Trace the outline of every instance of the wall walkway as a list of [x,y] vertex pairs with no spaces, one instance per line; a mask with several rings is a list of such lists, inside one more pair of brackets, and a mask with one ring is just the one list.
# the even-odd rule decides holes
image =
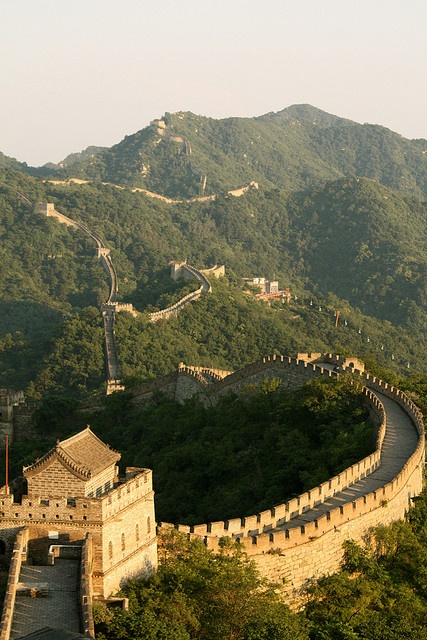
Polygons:
[[[118,379],[119,365],[114,333],[115,313],[121,310],[125,310],[135,315],[132,305],[122,305],[117,302],[118,284],[116,271],[111,258],[110,251],[104,244],[101,238],[93,233],[87,226],[80,222],[71,219],[54,209],[54,205],[50,203],[36,203],[35,211],[55,218],[62,223],[82,231],[95,242],[98,257],[101,261],[110,281],[110,290],[108,299],[101,307],[103,322],[107,372],[107,394],[117,390],[124,390]],[[186,271],[190,276],[201,281],[201,287],[183,298],[169,308],[150,314],[150,322],[156,322],[161,319],[167,319],[172,315],[176,315],[190,302],[200,297],[203,291],[211,291],[211,286],[204,273],[182,262],[181,269]]]
[[[286,583],[289,593],[295,597],[306,583],[312,579],[337,570],[342,557],[342,543],[349,538],[361,542],[373,526],[390,523],[405,516],[412,505],[412,499],[422,491],[424,480],[425,440],[422,416],[415,404],[400,391],[365,373],[354,372],[361,375],[367,387],[365,394],[367,402],[379,425],[377,451],[321,485],[287,502],[250,516],[191,526],[160,523],[158,530],[176,528],[191,536],[203,538],[207,546],[214,550],[218,549],[221,537],[226,536],[238,541],[257,564],[262,575],[276,582]],[[268,376],[282,376],[282,381],[289,383],[292,368],[295,378],[295,387],[304,383],[304,371],[307,379],[317,376],[333,377],[332,364],[325,363],[317,365],[299,360],[274,357],[252,365],[204,389],[206,394],[217,386],[224,386],[229,378],[228,390],[234,390]],[[193,389],[198,377],[192,376]]]
[[49,594],[45,597],[35,597],[18,595],[16,599],[10,638],[15,640],[48,626],[75,632],[80,632],[80,616],[78,596],[79,580],[79,561],[75,559],[57,559],[53,566],[22,566],[19,579],[21,588],[32,589],[37,592],[43,589]]

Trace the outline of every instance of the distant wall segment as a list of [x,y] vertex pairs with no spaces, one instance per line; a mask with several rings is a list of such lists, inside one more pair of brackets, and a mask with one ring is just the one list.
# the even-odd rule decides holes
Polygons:
[[179,278],[196,279],[201,282],[201,286],[196,290],[186,295],[173,305],[165,309],[150,314],[150,322],[156,322],[162,319],[166,319],[173,315],[177,315],[188,303],[197,299],[201,296],[203,292],[212,292],[212,286],[205,274],[211,274],[218,278],[225,274],[225,267],[216,265],[210,269],[206,270],[199,270],[191,266],[184,262],[171,262],[171,276],[175,281]]

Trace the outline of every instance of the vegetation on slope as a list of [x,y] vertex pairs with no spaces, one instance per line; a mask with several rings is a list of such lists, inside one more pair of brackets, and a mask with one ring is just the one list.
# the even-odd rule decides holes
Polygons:
[[146,580],[130,580],[121,593],[129,599],[129,611],[106,610],[102,605],[95,607],[96,635],[99,640],[149,640],[153,639],[182,640],[202,639],[211,640],[245,640],[307,640],[305,623],[290,612],[289,607],[283,603],[275,589],[260,578],[253,562],[247,560],[238,548],[225,544],[221,553],[215,556],[204,547],[203,543],[197,540],[190,542],[178,534],[173,533],[164,539],[161,554],[165,558],[157,573]]
[[343,179],[309,191],[292,194],[286,203],[295,257],[300,266],[300,273],[324,290],[333,290],[336,295],[347,298],[351,304],[359,306],[363,312],[404,325],[411,316],[414,304],[425,309],[427,300],[426,278],[427,268],[426,204],[385,188],[372,181],[357,179]]
[[[426,178],[425,141],[411,141],[383,127],[375,125],[361,125],[326,113],[307,105],[296,105],[280,112],[253,118],[229,118],[218,120],[196,115],[189,112],[165,113],[166,135],[161,136],[149,127],[127,137],[118,144],[83,162],[74,164],[63,172],[64,176],[86,178],[142,187],[170,197],[191,197],[200,195],[203,176],[207,176],[206,193],[224,192],[255,180],[267,187],[277,187],[291,190],[307,188],[341,176],[359,175],[374,179],[386,185],[418,197],[426,197]],[[186,140],[186,144],[172,141],[167,134]]]
[[[179,522],[191,524],[244,516],[267,509],[316,486],[371,453],[375,447],[375,431],[362,400],[361,387],[343,379],[330,382],[319,379],[306,384],[302,390],[291,393],[278,390],[278,381],[268,379],[261,385],[248,385],[242,396],[230,395],[221,399],[216,406],[205,409],[196,398],[182,405],[166,399],[142,409],[126,408],[126,398],[111,398],[107,404],[107,410],[91,418],[92,428],[114,447],[121,449],[124,464],[131,466],[147,466],[155,470],[156,516],[159,521]],[[117,421],[121,423],[120,434],[117,433]]]
[[[3,322],[0,331],[0,383],[4,386],[26,387],[49,366],[45,360],[63,334],[59,327],[67,314],[73,315],[88,306],[96,306],[109,295],[106,275],[95,257],[93,243],[83,234],[59,224],[56,220],[35,216],[30,205],[16,193],[23,192],[33,201],[53,201],[61,212],[85,223],[111,247],[113,259],[118,273],[120,298],[144,312],[165,307],[188,289],[180,283],[173,283],[166,274],[170,259],[183,259],[200,268],[223,262],[232,279],[214,283],[214,293],[187,308],[178,318],[151,327],[147,314],[136,320],[119,315],[116,326],[123,376],[151,378],[173,370],[179,361],[235,369],[276,350],[290,355],[298,351],[335,351],[369,357],[371,353],[381,366],[424,371],[427,355],[424,337],[426,328],[426,278],[425,205],[368,180],[342,179],[311,190],[290,194],[277,190],[254,190],[242,197],[220,197],[214,202],[167,204],[127,190],[101,185],[54,185],[9,170],[4,173],[0,187],[2,243],[0,251],[5,268],[1,272]],[[239,277],[258,275],[278,280],[282,288],[289,286],[294,297],[291,304],[269,309],[242,293]],[[60,357],[55,367],[63,382],[48,388],[36,384],[37,394],[54,393],[68,385],[75,394],[74,372],[69,370],[69,382],[60,368]],[[87,378],[83,395],[98,390],[101,371]],[[333,313],[341,310],[340,325],[335,331]]]
[[[299,352],[330,352],[345,355],[359,354],[363,358],[376,360],[378,366],[399,366],[399,370],[408,372],[407,363],[411,362],[412,370],[421,370],[427,354],[420,338],[420,352],[412,354],[416,334],[410,335],[388,323],[368,318],[332,296],[314,298],[314,303],[310,306],[311,299],[302,299],[289,305],[278,302],[270,307],[264,302],[256,302],[250,294],[245,294],[238,283],[224,279],[214,283],[213,293],[204,295],[197,303],[187,306],[178,316],[152,325],[145,315],[135,319],[128,314],[119,314],[116,323],[116,340],[123,377],[145,381],[175,370],[179,362],[228,370],[236,370],[269,354],[295,355]],[[335,327],[335,311],[338,307],[342,310],[339,325]]]
[[115,250],[114,256],[121,279],[122,296],[130,298],[145,289],[152,272],[162,268],[171,260],[186,257],[189,263],[201,267],[220,262],[241,276],[258,274],[277,278],[296,293],[303,288],[310,290],[329,291],[362,309],[365,313],[403,324],[416,313],[416,307],[426,308],[427,243],[425,222],[427,213],[426,204],[386,188],[370,180],[345,178],[306,191],[290,194],[277,190],[254,190],[242,197],[220,197],[214,202],[199,202],[168,205],[140,194],[108,187],[69,186],[63,187],[48,186],[48,197],[58,202],[58,208],[71,216],[81,218],[95,231],[102,234]]

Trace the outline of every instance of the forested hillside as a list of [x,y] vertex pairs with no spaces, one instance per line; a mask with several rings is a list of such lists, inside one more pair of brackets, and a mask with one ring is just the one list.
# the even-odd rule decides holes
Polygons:
[[129,136],[117,144],[81,162],[77,162],[59,172],[61,176],[84,178],[140,187],[171,197],[189,197],[219,193],[256,181],[268,188],[273,187],[291,190],[307,188],[341,176],[357,175],[367,177],[398,190],[423,198],[427,195],[427,142],[423,140],[409,140],[383,127],[376,125],[362,125],[326,113],[309,105],[297,105],[279,112],[253,118],[229,118],[217,120],[186,112],[166,113],[163,118],[166,128],[147,127]]
[[[94,333],[97,317],[82,311],[87,307],[96,307],[109,296],[106,275],[95,257],[95,246],[85,235],[36,214],[19,192],[34,202],[38,200],[53,202],[59,211],[88,225],[111,249],[119,280],[119,297],[143,313],[139,318],[118,315],[116,329],[122,376],[131,379],[148,379],[172,371],[179,361],[235,369],[276,350],[286,354],[313,350],[353,353],[399,371],[425,371],[427,352],[424,338],[426,326],[426,204],[363,178],[342,178],[317,187],[290,193],[277,189],[256,188],[239,197],[219,195],[214,201],[166,203],[129,189],[99,184],[55,184],[8,169],[0,177],[2,243],[0,249],[4,266],[0,273],[2,310],[0,366],[0,386],[27,387],[36,396],[54,392],[84,394],[100,389],[102,382],[102,331]],[[214,282],[214,291],[167,322],[153,326],[143,312],[164,308],[187,290],[187,283],[173,283],[168,274],[168,261],[185,259],[200,268],[223,262],[229,275],[224,281]],[[279,279],[280,288],[291,288],[291,304],[256,302],[250,292],[244,293],[243,277],[260,276]],[[82,330],[86,336],[84,349],[68,342],[71,334],[77,342]],[[341,312],[339,327],[334,327],[334,312]]]

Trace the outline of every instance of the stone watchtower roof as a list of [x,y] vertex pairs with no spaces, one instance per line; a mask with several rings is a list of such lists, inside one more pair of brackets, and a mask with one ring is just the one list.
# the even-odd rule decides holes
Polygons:
[[82,480],[87,480],[97,475],[120,460],[121,455],[104,443],[88,427],[75,435],[61,442],[58,441],[55,447],[34,463],[23,469],[24,477],[29,478],[37,474],[52,463],[55,458],[59,460],[66,468]]

